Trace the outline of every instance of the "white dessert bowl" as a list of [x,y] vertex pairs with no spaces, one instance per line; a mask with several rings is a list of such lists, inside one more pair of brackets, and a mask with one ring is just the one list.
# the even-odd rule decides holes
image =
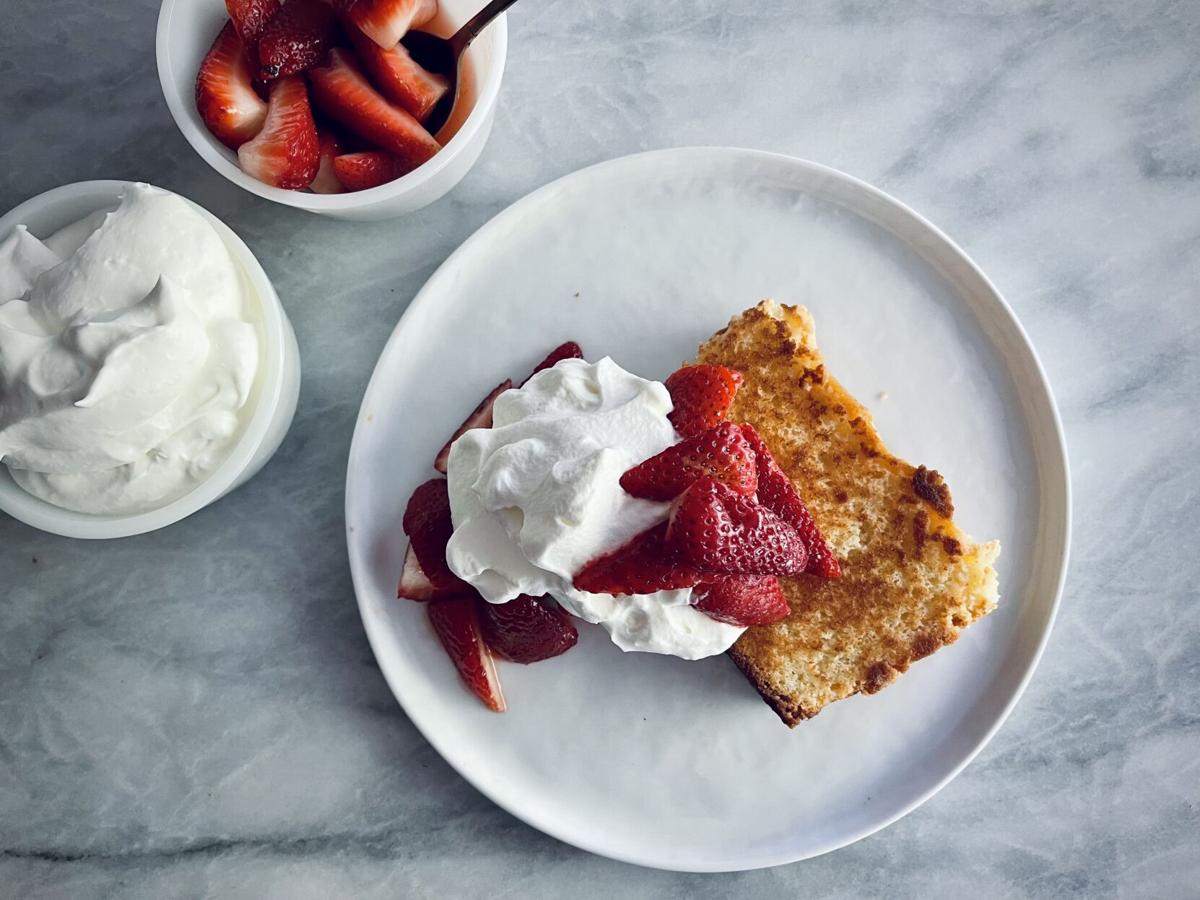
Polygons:
[[[163,0],[159,15],[156,40],[157,67],[163,93],[174,120],[188,142],[205,161],[228,180],[255,195],[291,207],[346,220],[369,221],[392,219],[420,210],[443,196],[458,184],[477,161],[491,131],[507,53],[507,22],[503,15],[487,27],[464,54],[459,82],[464,86],[448,124],[438,135],[444,146],[432,159],[401,178],[368,190],[338,194],[323,194],[275,188],[241,171],[235,153],[210,134],[200,117],[195,102],[195,82],[199,66],[227,16],[223,0]],[[479,9],[479,0],[441,0],[438,16],[422,29],[447,37]]]
[[[230,228],[202,207],[188,201],[215,229],[230,252],[242,276],[248,299],[248,319],[254,323],[259,336],[259,363],[254,389],[243,411],[241,433],[227,456],[188,493],[148,511],[118,515],[88,514],[61,508],[27,492],[16,483],[6,466],[0,463],[0,511],[48,533],[83,539],[107,539],[133,536],[166,527],[208,506],[248,480],[264,466],[278,449],[294,418],[300,386],[300,354],[292,326],[267,275],[249,248]],[[43,238],[97,210],[115,207],[121,194],[134,183],[114,180],[71,183],[32,197],[0,218],[0,239],[21,223],[33,234]]]

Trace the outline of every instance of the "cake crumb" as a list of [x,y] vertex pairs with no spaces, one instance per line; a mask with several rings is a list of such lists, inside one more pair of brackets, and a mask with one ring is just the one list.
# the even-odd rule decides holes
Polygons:
[[886,391],[880,391],[878,394],[878,400],[882,402],[887,401],[889,397],[889,393]]

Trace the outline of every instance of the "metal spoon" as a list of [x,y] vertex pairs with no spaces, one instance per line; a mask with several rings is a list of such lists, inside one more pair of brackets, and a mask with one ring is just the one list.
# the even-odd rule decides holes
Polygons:
[[431,113],[426,125],[430,132],[436,133],[446,121],[454,107],[459,84],[459,67],[462,55],[474,39],[497,17],[512,5],[517,0],[492,0],[448,39],[420,31],[410,31],[402,39],[402,43],[415,61],[427,70],[445,76],[449,81],[449,90]]

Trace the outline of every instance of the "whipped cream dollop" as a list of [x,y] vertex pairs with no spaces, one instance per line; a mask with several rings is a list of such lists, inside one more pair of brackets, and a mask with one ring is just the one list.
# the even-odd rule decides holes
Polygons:
[[553,596],[570,614],[603,626],[622,650],[648,651],[695,659],[725,652],[745,629],[715,621],[693,607],[691,588],[628,596],[582,592],[573,588],[573,576],[587,563],[666,519],[670,505],[633,498],[618,485],[624,471],[674,444],[678,438],[667,416],[673,405],[664,385],[632,375],[607,357],[594,364],[571,358],[533,376],[525,386],[501,394],[495,402],[492,428],[469,430],[453,444],[448,463],[449,494],[455,530],[447,548],[448,566],[491,603],[503,603],[521,594]]
[[226,245],[211,224],[181,197],[146,185],[136,185],[122,195],[116,209],[87,216],[42,241],[19,225],[0,242],[0,456],[21,488],[60,507],[85,513],[130,514],[158,507],[187,493],[224,460],[236,441],[259,364],[259,340],[240,272]]

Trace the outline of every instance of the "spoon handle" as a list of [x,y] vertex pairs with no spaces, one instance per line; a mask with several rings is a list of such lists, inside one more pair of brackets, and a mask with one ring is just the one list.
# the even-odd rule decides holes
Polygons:
[[480,11],[463,25],[448,41],[452,46],[456,57],[463,52],[466,48],[490,22],[510,7],[517,0],[490,0]]

